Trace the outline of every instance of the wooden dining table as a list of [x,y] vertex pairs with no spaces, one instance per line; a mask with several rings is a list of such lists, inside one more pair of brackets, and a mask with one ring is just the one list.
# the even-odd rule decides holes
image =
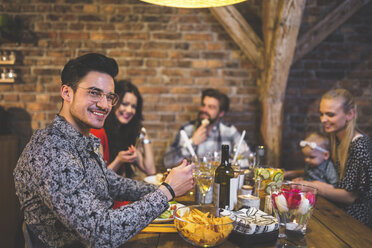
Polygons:
[[[372,247],[372,229],[359,222],[329,201],[322,197],[318,196],[315,209],[311,218],[308,224],[305,237],[300,244],[304,247],[334,247],[338,248],[349,247],[358,247],[363,248]],[[156,232],[146,233],[148,232],[140,232],[126,243],[123,248],[135,247],[158,248],[171,248],[175,247],[180,248],[195,247],[182,239],[178,233]],[[277,247],[279,240],[275,239],[271,239],[267,242],[260,240],[260,242],[254,241],[243,242],[239,237],[234,236],[234,238],[231,237],[219,246],[228,248],[243,247],[262,248]],[[180,202],[189,205],[193,203],[189,196],[182,198],[177,199]]]

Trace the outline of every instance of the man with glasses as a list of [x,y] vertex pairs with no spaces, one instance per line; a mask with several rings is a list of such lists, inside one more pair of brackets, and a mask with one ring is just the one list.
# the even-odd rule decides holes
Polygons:
[[[61,93],[63,104],[60,112],[49,126],[42,130],[37,130],[23,152],[14,171],[16,191],[24,217],[27,229],[31,237],[31,241],[34,247],[118,247],[145,227],[169,207],[168,201],[179,195],[183,194],[193,187],[192,170],[194,166],[186,166],[185,162],[171,171],[164,184],[159,187],[121,177],[107,168],[99,152],[100,140],[89,133],[91,128],[101,128],[108,114],[118,98],[114,91],[114,78],[117,74],[118,68],[115,60],[102,55],[92,53],[70,60],[65,66],[61,75],[62,82]],[[111,209],[115,200],[128,200],[134,202],[119,209]]]

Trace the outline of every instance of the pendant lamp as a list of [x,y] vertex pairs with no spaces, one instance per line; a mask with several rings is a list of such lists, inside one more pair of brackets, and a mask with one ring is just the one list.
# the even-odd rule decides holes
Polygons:
[[205,8],[218,7],[230,5],[246,1],[247,0],[141,0],[141,1],[157,5],[165,6],[169,7],[188,8]]

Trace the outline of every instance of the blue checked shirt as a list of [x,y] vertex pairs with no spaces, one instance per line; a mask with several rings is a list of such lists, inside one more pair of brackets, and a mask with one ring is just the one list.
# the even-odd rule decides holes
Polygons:
[[[210,132],[206,140],[201,144],[197,146],[193,145],[194,150],[199,157],[208,154],[208,153],[219,152],[221,151],[221,144],[227,144],[230,148],[230,152],[232,152],[233,148],[238,145],[239,140],[241,135],[234,125],[227,125],[220,121],[213,128]],[[189,138],[191,138],[196,129],[196,120],[188,123],[181,127],[175,139],[170,146],[167,151],[164,157],[163,161],[166,168],[171,168],[175,166],[181,162],[185,158],[190,158],[191,156],[186,146],[185,141],[181,138],[180,131],[183,130],[185,131]],[[250,152],[250,150],[246,142],[243,140],[240,150],[240,154],[243,154],[246,159]],[[242,162],[241,166],[245,168],[247,161],[245,158]]]
[[335,187],[337,186],[339,179],[338,174],[331,160],[331,159],[323,161],[318,167],[311,168],[307,163],[305,166],[305,172],[304,179],[308,181],[320,181],[325,182],[329,184],[331,184]]

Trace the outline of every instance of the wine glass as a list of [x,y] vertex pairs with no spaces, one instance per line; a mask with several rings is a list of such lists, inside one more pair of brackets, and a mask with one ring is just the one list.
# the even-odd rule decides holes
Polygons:
[[284,183],[278,188],[273,188],[270,194],[275,215],[279,222],[279,238],[281,241],[282,247],[288,247],[299,242],[300,244],[306,233],[306,227],[314,209],[316,200],[317,189],[303,184]]
[[194,168],[193,175],[195,181],[199,188],[202,195],[202,199],[201,204],[205,204],[205,199],[206,195],[210,190],[213,183],[214,175],[213,167],[212,167],[210,163],[202,163],[200,164]]
[[255,167],[256,163],[256,153],[254,152],[250,152],[248,156],[249,168],[251,169]]

